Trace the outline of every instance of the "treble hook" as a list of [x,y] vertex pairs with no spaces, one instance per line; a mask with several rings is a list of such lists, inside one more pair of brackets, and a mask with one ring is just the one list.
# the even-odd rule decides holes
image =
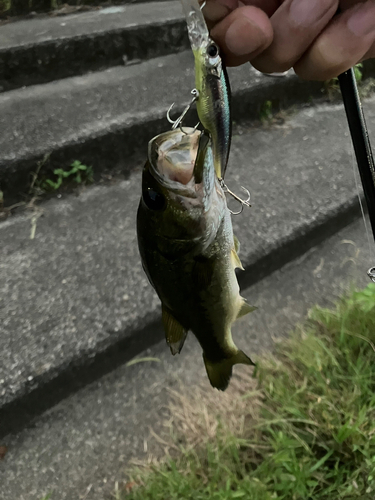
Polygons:
[[246,200],[242,199],[237,195],[229,189],[222,178],[219,178],[219,182],[224,192],[229,194],[241,204],[241,208],[239,212],[234,212],[228,208],[228,209],[232,215],[238,215],[242,213],[244,206],[251,207],[250,203],[251,196],[249,190],[242,186],[241,187],[247,194],[247,198]]
[[[172,130],[177,129],[175,128],[179,127],[182,133],[186,135],[190,135],[182,129],[182,121],[189,110],[193,104],[199,97],[199,92],[197,89],[193,89],[190,93],[194,96],[193,97],[191,101],[184,109],[181,115],[175,120],[171,119],[170,115],[170,111],[171,111],[175,103],[172,103],[167,112],[167,119],[172,125]],[[194,133],[199,125],[199,121],[196,126],[195,125],[193,134]]]
[[369,269],[367,273],[369,277],[372,281],[373,282],[375,283],[375,267],[373,267]]

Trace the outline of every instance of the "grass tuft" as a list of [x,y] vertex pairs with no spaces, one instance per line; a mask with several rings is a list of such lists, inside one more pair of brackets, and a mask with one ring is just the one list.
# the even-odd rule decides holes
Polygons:
[[201,391],[189,398],[174,392],[175,401],[171,409],[172,420],[169,424],[171,446],[164,461],[131,471],[129,483],[122,489],[116,491],[116,498],[131,500],[228,500],[242,498],[256,500],[352,500],[356,499],[369,500],[375,497],[375,284],[371,284],[362,291],[355,292],[340,301],[333,310],[317,307],[312,310],[305,325],[298,328],[288,339],[277,342],[274,354],[260,358],[255,373],[256,380],[244,375],[235,379],[232,387],[225,393]]

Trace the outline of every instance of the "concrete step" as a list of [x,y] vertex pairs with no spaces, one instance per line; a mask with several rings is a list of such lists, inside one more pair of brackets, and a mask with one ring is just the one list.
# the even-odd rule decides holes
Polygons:
[[23,0],[10,0],[9,2],[5,1],[0,4],[0,20],[3,19],[7,22],[13,22],[23,18],[31,18],[45,16],[65,16],[63,15],[79,12],[83,12],[94,9],[111,7],[123,4],[134,3],[139,3],[146,0],[59,0],[31,0],[26,2]]
[[188,47],[188,40],[180,1],[156,2],[114,6],[65,16],[45,17],[19,21],[1,26],[0,47],[0,90],[4,91],[33,84],[38,84],[119,65],[126,65],[150,58],[180,51]]
[[[176,102],[174,113],[178,114],[191,99],[190,91],[194,86],[194,69],[191,50],[154,59],[129,67],[118,66],[105,71],[11,91],[0,95],[0,184],[6,203],[22,198],[21,194],[29,191],[30,173],[36,170],[37,163],[47,155],[51,155],[40,175],[57,167],[67,167],[76,159],[87,165],[92,165],[97,175],[106,170],[119,171],[128,175],[135,162],[143,160],[148,140],[170,126],[166,119],[166,111],[172,103]],[[321,96],[322,86],[321,82],[303,82],[292,74],[283,79],[267,78],[247,65],[229,70],[233,94],[232,103],[234,121],[259,118],[259,113],[266,100],[272,100],[275,109],[297,103],[304,103],[313,97]],[[196,124],[196,117],[189,116],[185,123]]]
[[[2,358],[0,369],[0,436],[20,429],[36,416],[82,386],[106,373],[162,338],[159,317],[160,305],[142,270],[136,246],[135,217],[140,191],[140,172],[133,172],[128,179],[110,186],[89,187],[78,196],[71,195],[46,202],[39,211],[11,217],[0,225],[0,322],[1,326],[0,347]],[[234,230],[241,242],[241,258],[246,271],[240,274],[240,284],[246,288],[338,230],[359,214],[359,209],[352,168],[351,144],[343,107],[323,105],[304,109],[293,115],[283,125],[260,128],[240,126],[234,127],[233,144],[226,181],[234,191],[242,184],[251,190],[253,207],[238,217],[233,218]],[[364,103],[370,132],[375,133],[375,97]],[[31,223],[38,215],[35,239],[30,239]]]
[[[122,366],[61,402],[41,417],[36,424],[17,434],[5,436],[0,440],[0,445],[7,446],[8,452],[0,463],[0,499],[39,500],[51,492],[51,500],[69,500],[73,499],[102,500],[111,498],[116,482],[127,481],[126,468],[131,459],[146,459],[149,454],[164,456],[164,446],[159,444],[150,433],[149,427],[163,437],[164,425],[170,417],[166,407],[171,397],[168,389],[180,390],[185,395],[200,384],[219,401],[224,396],[209,386],[203,365],[201,350],[193,336],[189,335],[181,355],[172,358],[164,340],[139,355],[158,358],[160,362],[139,363],[128,367]],[[314,249],[246,290],[244,294],[250,303],[257,304],[258,310],[235,324],[233,333],[237,344],[256,359],[261,351],[272,349],[272,339],[285,335],[299,322],[303,320],[308,309],[316,303],[326,306],[355,281],[361,287],[368,283],[365,269],[374,264],[374,254],[369,254],[362,220],[359,220],[336,234]],[[249,367],[235,366],[235,375],[249,371]]]

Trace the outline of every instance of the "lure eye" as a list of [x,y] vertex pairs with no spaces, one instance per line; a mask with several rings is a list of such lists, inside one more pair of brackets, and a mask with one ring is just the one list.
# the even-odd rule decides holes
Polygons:
[[163,209],[165,205],[165,200],[164,196],[151,188],[147,188],[147,189],[143,194],[143,199],[147,207],[151,210],[153,210],[158,211]]
[[207,53],[210,57],[214,58],[215,57],[219,54],[219,50],[217,46],[214,44],[210,44],[207,49]]

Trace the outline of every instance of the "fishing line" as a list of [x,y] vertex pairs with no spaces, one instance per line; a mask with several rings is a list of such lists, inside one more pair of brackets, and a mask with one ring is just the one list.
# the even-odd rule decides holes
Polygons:
[[352,166],[354,179],[355,181],[357,195],[361,211],[363,221],[366,233],[369,251],[369,255],[373,257],[375,263],[375,248],[371,241],[370,233],[368,225],[366,218],[364,207],[360,190],[360,185],[358,177],[358,171],[356,168],[356,162],[355,155],[353,147],[351,149]]

